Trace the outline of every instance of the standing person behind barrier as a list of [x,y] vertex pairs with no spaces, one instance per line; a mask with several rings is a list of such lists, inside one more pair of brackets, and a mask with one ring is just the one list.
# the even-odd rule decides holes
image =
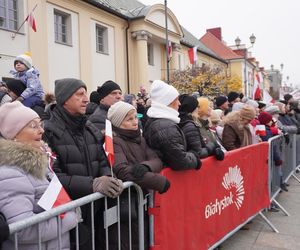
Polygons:
[[[264,111],[260,113],[258,117],[260,124],[265,125],[265,130],[266,134],[260,136],[262,140],[263,141],[267,141],[274,136],[278,135],[280,133],[279,132],[274,123],[272,115]],[[288,191],[286,184],[283,181],[282,162],[283,164],[282,159],[277,145],[273,145],[272,149],[273,151],[273,160],[276,167],[278,167],[279,171],[280,179],[280,186],[282,190],[287,191]]]
[[151,84],[150,96],[152,104],[147,113],[148,118],[144,128],[144,136],[148,145],[155,150],[158,155],[162,159],[163,163],[175,170],[199,169],[201,165],[198,152],[188,151],[185,137],[179,126],[180,120],[178,110],[180,103],[178,98],[179,94],[177,90],[172,86],[160,80],[156,80]]
[[86,115],[89,116],[94,113],[94,112],[97,108],[99,106],[100,100],[100,94],[96,91],[92,91],[89,98],[90,102],[88,103],[86,111]]
[[[51,118],[45,122],[45,138],[52,150],[57,155],[57,159],[54,163],[53,169],[57,174],[62,184],[73,200],[77,199],[95,192],[99,192],[109,197],[115,198],[121,193],[123,188],[122,181],[109,176],[110,170],[104,149],[102,143],[102,133],[89,121],[87,121],[85,114],[88,101],[86,90],[86,86],[81,80],[70,78],[55,80],[55,95],[57,104],[52,112]],[[80,249],[91,249],[92,234],[91,229],[90,206],[83,206],[82,211],[83,223],[79,223],[80,237]],[[102,212],[99,202],[95,202],[95,221],[96,239],[96,246],[100,245],[102,235],[99,233],[100,221],[102,218]]]
[[102,132],[105,128],[105,121],[107,117],[107,113],[110,106],[117,102],[122,100],[122,91],[119,85],[113,81],[109,80],[110,81],[107,81],[101,86],[97,88],[97,92],[99,93],[100,102],[98,106],[92,115],[90,115],[88,119]]
[[[116,103],[109,108],[108,113],[108,118],[111,122],[113,126],[113,132],[114,154],[115,162],[113,168],[113,170],[117,177],[124,181],[132,181],[141,186],[145,193],[148,193],[149,189],[164,193],[169,189],[170,183],[167,178],[159,174],[163,166],[162,162],[155,152],[148,147],[145,140],[142,136],[138,124],[137,113],[135,107],[127,103],[121,101]],[[128,219],[127,211],[121,211],[121,224],[122,244],[121,249],[129,249],[128,234]],[[138,224],[136,218],[132,218],[132,238],[133,249],[138,249]],[[148,219],[146,213],[144,221],[146,239],[145,240],[146,245],[148,246],[147,238]],[[121,195],[121,205],[123,201],[128,204],[128,194],[126,193]],[[131,198],[133,200],[137,200],[135,193],[133,190]],[[136,210],[137,203],[132,205],[131,210]],[[132,215],[137,213],[132,211]],[[121,210],[125,208],[121,206]]]
[[[44,211],[37,203],[50,184],[47,176],[48,159],[42,139],[43,130],[43,126],[37,113],[19,102],[5,104],[0,107],[0,132],[4,139],[0,139],[0,211],[6,218],[8,223],[18,222]],[[41,237],[42,249],[58,249],[58,223],[57,218],[52,218],[40,223],[29,227],[18,232],[18,237],[19,249],[38,249],[38,232],[40,227]],[[61,222],[62,244],[62,249],[70,249],[69,231],[76,226],[77,221],[75,212],[71,211],[66,213]],[[3,243],[3,249],[14,249],[14,236]]]
[[211,115],[212,108],[210,106],[210,102],[207,98],[203,97],[199,97],[201,98],[198,98],[198,117],[194,117],[195,124],[196,124],[200,132],[202,140],[204,141],[202,143],[207,150],[208,151],[208,155],[214,155],[217,160],[223,160],[224,158],[224,153],[221,148],[216,139],[214,134],[210,129],[210,124],[209,119]]
[[251,130],[249,126],[253,126],[249,123],[255,118],[255,112],[254,108],[246,104],[240,111],[233,111],[223,118],[224,124],[224,128],[222,137],[223,145],[228,151],[240,148],[241,147],[247,146],[252,144],[252,135]]
[[280,102],[275,102],[277,103],[273,104],[279,108],[279,116],[278,118],[277,125],[284,133],[295,134],[296,134],[298,130],[297,127],[290,119],[287,115],[286,112],[286,106],[284,103]]

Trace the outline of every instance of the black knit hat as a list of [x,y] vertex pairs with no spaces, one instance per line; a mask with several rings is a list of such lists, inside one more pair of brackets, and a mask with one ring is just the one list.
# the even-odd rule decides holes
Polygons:
[[179,108],[179,113],[183,114],[186,113],[186,114],[191,113],[198,107],[198,100],[193,96],[191,96],[187,94],[183,94],[179,96],[179,100],[181,104]]
[[79,79],[69,78],[63,78],[65,79],[60,79],[55,81],[55,94],[57,105],[63,105],[78,89],[82,87],[86,89],[87,89],[86,85],[80,80]]
[[6,83],[7,88],[14,93],[17,97],[21,96],[22,92],[26,89],[26,85],[20,80],[16,79],[10,79],[12,80],[8,80]]
[[228,101],[231,102],[232,102],[236,99],[239,98],[239,93],[233,91],[229,92],[229,93],[227,97],[228,97]]
[[92,91],[90,95],[90,102],[92,102],[98,104],[99,104],[100,100],[100,96],[98,92],[96,91]]
[[101,100],[108,95],[113,91],[116,90],[120,90],[121,92],[121,89],[119,85],[113,81],[111,80],[109,80],[104,83],[103,84],[102,86],[98,87],[97,92],[98,92],[100,96],[100,100]]
[[228,101],[228,98],[225,96],[218,96],[217,98],[216,96],[215,102],[217,107],[219,107],[224,104],[224,103]]
[[294,97],[290,94],[286,94],[284,95],[284,99],[286,102],[290,102],[288,101]]

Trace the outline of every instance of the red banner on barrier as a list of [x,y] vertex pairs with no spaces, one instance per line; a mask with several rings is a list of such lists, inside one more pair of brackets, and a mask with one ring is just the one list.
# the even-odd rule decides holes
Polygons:
[[155,199],[153,211],[154,217],[154,245],[151,249],[158,250],[196,250],[207,249],[223,238],[226,235],[262,209],[268,207],[270,202],[268,188],[268,143],[261,143],[258,145],[252,146],[226,153],[226,158],[222,161],[217,161],[212,157],[205,159],[200,170],[176,171],[169,169],[165,169],[161,172],[171,181],[171,188],[163,195],[155,194]]

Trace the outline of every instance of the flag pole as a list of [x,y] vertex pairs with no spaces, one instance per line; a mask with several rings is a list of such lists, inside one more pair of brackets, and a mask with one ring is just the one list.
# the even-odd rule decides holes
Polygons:
[[166,56],[167,72],[167,82],[169,85],[169,45],[168,32],[168,28],[167,11],[167,0],[164,0],[165,10],[165,24],[166,40]]
[[12,38],[13,39],[14,39],[16,35],[20,30],[27,20],[28,16],[32,13],[33,13],[35,9],[36,9],[38,4],[36,4],[29,14],[27,16],[20,26],[18,28],[14,33],[13,32],[11,36]]

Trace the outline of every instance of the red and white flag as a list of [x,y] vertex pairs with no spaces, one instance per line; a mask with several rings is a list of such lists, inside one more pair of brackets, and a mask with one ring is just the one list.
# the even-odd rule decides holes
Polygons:
[[112,130],[112,126],[110,121],[106,119],[105,134],[105,141],[104,148],[107,155],[107,157],[111,167],[113,167],[114,163],[114,154],[113,141]]
[[[47,211],[53,208],[57,207],[66,203],[70,202],[71,200],[65,189],[63,187],[57,176],[53,173],[53,177],[48,187],[38,202],[38,205]],[[64,215],[62,213],[61,217],[62,219]]]
[[259,100],[261,99],[261,95],[260,84],[261,83],[263,79],[261,73],[259,72],[260,73],[256,73],[254,81],[253,93],[253,97],[251,97],[255,100]]
[[193,64],[198,60],[197,49],[197,47],[193,47],[192,49],[191,47],[188,51],[190,63]]
[[36,26],[35,17],[34,19],[33,12],[32,12],[26,17],[25,21],[26,20],[33,30],[35,32],[37,31]]
[[268,103],[275,103],[274,99],[272,97],[267,90],[264,89],[263,92],[263,102]]
[[170,61],[172,57],[172,44],[170,40],[168,43],[168,61]]
[[262,136],[266,136],[266,130],[265,125],[256,125],[255,130],[257,135]]

